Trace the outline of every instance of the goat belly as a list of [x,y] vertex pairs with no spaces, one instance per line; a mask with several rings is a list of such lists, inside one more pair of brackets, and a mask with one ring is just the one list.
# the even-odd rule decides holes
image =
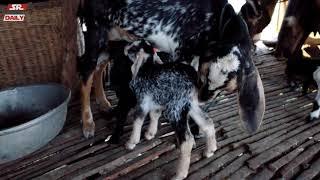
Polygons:
[[[163,115],[170,120],[179,120],[181,113],[186,106],[190,105],[190,98],[195,88],[195,84],[194,83],[189,76],[184,73],[186,72],[180,72],[168,69],[164,69],[151,72],[153,71],[141,72],[142,68],[136,78],[129,83],[131,87],[136,96],[138,102],[142,102],[146,97],[150,98],[150,102],[155,105],[164,107]],[[147,76],[143,76],[147,74]]]
[[197,45],[192,43],[185,43],[193,40],[191,39],[198,39],[200,34],[205,31],[209,31],[212,27],[212,21],[213,13],[211,9],[197,1],[192,0],[190,1],[184,1],[180,0],[176,1],[148,0],[132,0],[127,2],[126,7],[120,13],[123,18],[118,22],[120,27],[132,34],[139,37],[142,37],[150,42],[152,42],[155,47],[160,50],[174,55],[178,49],[187,45],[197,47]]

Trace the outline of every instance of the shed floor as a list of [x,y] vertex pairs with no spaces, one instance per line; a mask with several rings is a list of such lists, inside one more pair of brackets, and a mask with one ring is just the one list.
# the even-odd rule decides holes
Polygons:
[[[285,177],[285,179],[297,178],[306,179],[320,179],[320,120],[309,124],[304,120],[312,108],[312,101],[315,96],[315,92],[304,96],[299,92],[294,92],[287,86],[284,74],[284,61],[278,61],[270,55],[259,55],[256,59],[264,84],[266,96],[266,112],[263,124],[258,132],[251,136],[245,133],[240,127],[235,94],[227,95],[220,99],[217,104],[209,109],[209,114],[214,121],[217,131],[218,149],[213,157],[207,159],[202,156],[204,145],[203,139],[196,139],[197,146],[193,149],[190,169],[188,179],[267,179]],[[70,105],[67,121],[63,130],[58,136],[47,145],[36,152],[23,158],[0,166],[0,179],[28,179],[32,178],[43,179],[70,179],[74,178],[81,179],[99,179],[103,178],[110,179],[169,179],[174,174],[178,151],[175,145],[175,139],[170,126],[162,121],[157,137],[151,141],[142,140],[134,151],[129,151],[124,148],[123,144],[128,138],[131,128],[130,122],[125,128],[125,134],[122,139],[122,145],[109,145],[106,141],[111,133],[111,128],[115,122],[97,111],[94,104],[93,110],[96,127],[96,134],[93,139],[87,140],[83,137],[79,121],[80,113],[79,101]],[[113,105],[117,104],[113,91],[107,91]]]

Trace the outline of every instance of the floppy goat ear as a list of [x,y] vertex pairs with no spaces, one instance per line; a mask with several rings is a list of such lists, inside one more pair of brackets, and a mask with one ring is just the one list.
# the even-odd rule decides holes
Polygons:
[[252,60],[250,52],[251,52],[251,43],[249,34],[245,22],[239,17],[235,19],[239,22],[240,29],[238,33],[238,39],[241,43],[241,48],[244,53],[243,55],[245,58],[242,63],[241,68],[241,73],[240,77],[242,78],[238,80],[239,91],[238,89],[239,110],[240,120],[242,121],[246,129],[249,133],[253,133],[257,131],[262,122],[265,110],[265,99],[264,90],[261,78],[257,68]]
[[238,99],[239,111],[240,119],[244,127],[250,134],[256,132],[261,124],[264,115],[265,109],[265,98],[263,85],[258,71],[255,66],[248,71],[243,69],[240,82],[239,86],[238,93]]
[[265,107],[265,101],[264,90],[262,82],[258,71],[253,62],[251,58],[250,50],[251,44],[250,37],[247,26],[243,19],[238,15],[236,15],[233,9],[230,5],[226,5],[222,13],[220,20],[220,37],[223,42],[229,44],[239,45],[241,58],[241,63],[238,75],[237,83],[238,85],[238,99],[239,111],[240,119],[243,124],[245,129],[251,134],[257,131],[262,121],[264,115]]

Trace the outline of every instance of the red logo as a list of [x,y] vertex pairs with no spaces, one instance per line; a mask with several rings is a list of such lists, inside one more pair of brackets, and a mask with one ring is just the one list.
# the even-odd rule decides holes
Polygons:
[[28,5],[26,4],[8,4],[8,7],[7,7],[9,11],[22,11],[27,10]]

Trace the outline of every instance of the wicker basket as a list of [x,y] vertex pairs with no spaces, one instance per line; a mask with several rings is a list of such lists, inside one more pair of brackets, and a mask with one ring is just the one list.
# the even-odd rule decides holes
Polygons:
[[[25,22],[4,22],[3,18],[0,14],[0,89],[9,86],[36,83],[55,82],[62,83],[71,88],[76,87],[77,80],[76,67],[76,56],[77,52],[76,41],[76,13],[78,6],[78,0],[50,0],[48,1],[29,4],[29,9],[24,11],[25,17]],[[0,5],[1,10],[6,6]]]

